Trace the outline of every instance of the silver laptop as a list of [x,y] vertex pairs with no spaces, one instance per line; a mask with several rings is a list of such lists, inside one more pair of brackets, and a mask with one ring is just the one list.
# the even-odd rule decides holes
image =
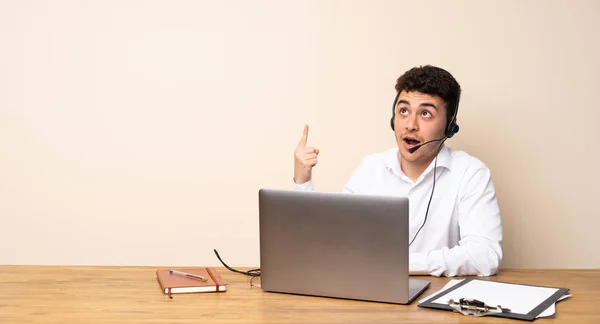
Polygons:
[[361,195],[341,193],[303,192],[288,190],[260,189],[259,197],[260,254],[261,284],[263,291],[403,304],[409,304],[430,285],[430,281],[410,279],[408,263],[409,203],[408,198]]

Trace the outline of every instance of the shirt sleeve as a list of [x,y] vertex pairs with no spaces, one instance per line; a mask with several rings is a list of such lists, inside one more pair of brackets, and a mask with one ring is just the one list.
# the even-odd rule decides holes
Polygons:
[[459,191],[457,208],[460,231],[460,239],[457,246],[429,251],[425,253],[413,253],[409,256],[410,260],[409,270],[411,274],[429,274],[435,276],[463,276],[467,275],[490,276],[496,274],[502,259],[502,230],[501,219],[494,186],[492,182],[489,169],[483,165],[472,171],[468,170]]
[[[293,183],[292,189],[296,191],[312,192],[316,190],[315,189],[314,184],[312,180],[310,180],[302,184],[298,184],[294,182]],[[348,185],[349,184],[346,184],[343,189],[344,194],[345,193],[353,193],[353,192]]]
[[301,184],[297,184],[294,180],[293,183],[292,190],[299,191],[310,192],[315,191],[314,184],[312,180],[310,180],[306,182]]

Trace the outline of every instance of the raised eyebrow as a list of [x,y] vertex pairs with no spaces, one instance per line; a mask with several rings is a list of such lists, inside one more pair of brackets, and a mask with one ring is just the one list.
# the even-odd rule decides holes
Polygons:
[[405,104],[410,106],[410,103],[408,101],[404,100],[399,100],[396,105],[397,106],[401,104]]
[[422,103],[421,102],[420,107],[431,107],[435,109],[437,111],[438,109],[434,104],[430,103]]
[[[432,103],[425,102],[420,104],[420,107],[429,107],[433,108],[437,111],[438,110],[437,106],[436,106]],[[405,104],[410,106],[410,103],[408,101],[404,100],[399,100],[396,106],[400,105],[401,104]]]

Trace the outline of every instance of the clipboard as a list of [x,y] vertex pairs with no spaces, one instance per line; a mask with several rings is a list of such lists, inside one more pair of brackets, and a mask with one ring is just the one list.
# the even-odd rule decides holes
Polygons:
[[508,318],[521,320],[532,321],[536,319],[542,312],[550,307],[571,290],[567,288],[561,288],[531,285],[520,284],[476,278],[466,278],[460,282],[427,298],[417,305],[419,307],[455,311],[449,304],[450,299],[457,300],[464,298],[472,298],[483,302],[488,306],[494,307],[499,306],[507,311],[485,314],[488,316]]

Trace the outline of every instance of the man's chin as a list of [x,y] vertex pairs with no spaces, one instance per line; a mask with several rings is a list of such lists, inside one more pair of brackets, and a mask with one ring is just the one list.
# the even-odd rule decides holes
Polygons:
[[412,162],[417,161],[418,154],[417,152],[413,153],[408,152],[408,151],[403,148],[400,148],[399,151],[400,158],[408,162]]

